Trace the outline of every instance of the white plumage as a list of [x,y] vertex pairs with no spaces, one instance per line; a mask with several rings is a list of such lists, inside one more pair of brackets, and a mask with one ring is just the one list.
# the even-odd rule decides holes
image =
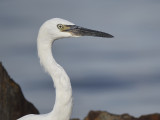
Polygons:
[[32,115],[27,115],[18,119],[19,120],[69,120],[71,115],[72,109],[72,90],[70,80],[68,76],[62,67],[58,64],[57,64],[52,55],[52,43],[56,40],[61,38],[72,37],[85,36],[90,36],[109,37],[113,37],[112,35],[98,31],[96,31],[80,27],[79,27],[68,21],[59,18],[55,18],[45,22],[41,27],[39,31],[37,42],[38,52],[38,57],[39,55],[41,65],[43,66],[46,71],[47,72],[51,75],[56,91],[56,97],[55,104],[53,109],[50,113],[46,114],[37,115],[31,114]]

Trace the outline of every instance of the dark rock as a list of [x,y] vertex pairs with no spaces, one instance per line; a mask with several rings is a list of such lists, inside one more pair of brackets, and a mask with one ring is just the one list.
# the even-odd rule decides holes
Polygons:
[[144,115],[137,119],[138,120],[160,120],[160,114],[157,113],[155,114]]
[[11,79],[2,65],[1,61],[0,63],[0,120],[15,120],[27,114],[39,114],[38,110],[35,108],[33,104],[29,102],[24,98],[23,94],[19,85],[17,84]]
[[78,118],[72,118],[69,120],[81,120]]
[[87,118],[86,116],[84,120],[135,120],[135,118],[127,114],[118,115],[109,113],[104,111],[90,111],[88,114]]
[[125,114],[119,115],[113,114],[103,111],[90,111],[87,116],[84,120],[160,120],[160,114],[154,114],[144,115],[138,118],[136,118],[132,116],[128,115],[130,114]]

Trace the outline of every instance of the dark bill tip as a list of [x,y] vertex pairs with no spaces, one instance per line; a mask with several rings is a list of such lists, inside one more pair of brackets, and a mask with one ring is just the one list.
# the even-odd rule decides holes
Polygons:
[[71,32],[71,34],[74,34],[76,36],[90,36],[101,37],[111,38],[115,37],[110,34],[103,32],[95,30],[93,30],[81,27],[74,25],[70,25],[70,27],[69,25],[70,29],[66,31]]
[[90,36],[101,37],[112,38],[115,37],[110,34],[103,32],[95,30],[93,30],[85,28],[80,28],[79,31],[81,36]]

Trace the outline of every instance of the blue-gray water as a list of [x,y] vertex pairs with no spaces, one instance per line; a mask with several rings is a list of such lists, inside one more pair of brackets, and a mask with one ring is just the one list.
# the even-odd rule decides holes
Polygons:
[[89,110],[106,110],[113,113],[128,113],[135,116],[156,112],[160,112],[160,39],[160,17],[159,13],[160,9],[160,0],[127,0],[118,1],[114,0],[103,0],[99,1],[87,0],[89,1],[83,0],[78,1],[72,0],[63,1],[61,0],[13,0],[0,0],[0,59],[13,79],[21,85],[25,97],[30,101],[43,113],[49,112],[52,108],[54,101],[54,91],[51,78],[44,71],[40,65],[37,55],[36,41],[39,28],[44,21],[51,18],[58,17],[66,19],[78,25],[107,32],[115,36],[113,39],[95,38],[91,37],[72,38],[56,41],[53,47],[53,53],[58,63],[62,65],[69,75],[71,79],[73,90],[74,104],[72,117],[81,118],[85,117]]

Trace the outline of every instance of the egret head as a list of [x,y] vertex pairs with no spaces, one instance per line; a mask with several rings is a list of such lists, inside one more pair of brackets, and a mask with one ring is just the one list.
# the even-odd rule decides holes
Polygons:
[[[53,18],[53,19],[46,21],[42,26],[40,30],[41,31],[45,33],[53,39],[57,39],[69,37],[73,37],[88,36],[92,36],[101,37],[112,38],[113,36],[107,33],[106,33],[99,31],[89,29],[81,27],[78,26],[66,20],[58,18]],[[43,31],[42,29],[43,27]]]

